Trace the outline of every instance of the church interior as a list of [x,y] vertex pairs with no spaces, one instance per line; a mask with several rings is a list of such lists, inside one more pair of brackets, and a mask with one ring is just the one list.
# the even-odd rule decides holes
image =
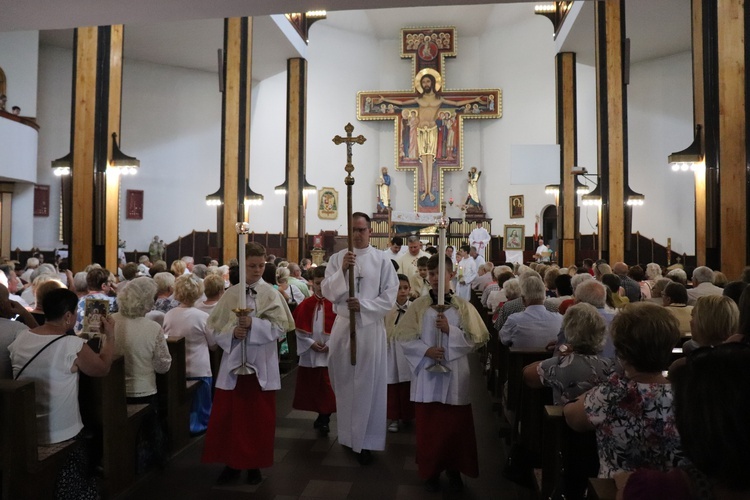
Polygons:
[[[309,258],[318,266],[346,247],[353,211],[372,217],[372,245],[386,252],[394,236],[408,237],[406,226],[442,213],[448,224],[448,243],[458,249],[481,223],[492,238],[479,255],[496,265],[542,260],[573,270],[585,260],[661,265],[661,269],[709,267],[735,281],[750,261],[748,167],[746,45],[750,18],[744,0],[608,0],[476,2],[472,0],[391,1],[221,0],[208,4],[194,0],[85,4],[73,0],[0,2],[0,70],[0,258],[21,262],[40,252],[48,262],[63,256],[73,274],[96,262],[117,274],[118,264],[152,254],[155,241],[168,264],[190,254],[199,263],[227,264],[245,253],[234,224],[247,221],[248,239],[295,264]],[[551,391],[524,386],[524,366],[548,358],[552,353],[503,347],[493,314],[476,291],[470,295],[491,335],[487,346],[472,354],[467,384],[473,406],[480,474],[458,489],[453,482],[436,496],[416,474],[417,432],[411,427],[387,435],[387,445],[370,466],[336,442],[336,416],[328,438],[313,430],[311,415],[293,408],[297,358],[284,358],[277,402],[273,467],[263,470],[261,484],[216,485],[220,466],[202,464],[203,436],[171,435],[170,461],[143,472],[104,446],[104,498],[160,497],[286,499],[452,498],[501,499],[561,498],[572,455],[592,452],[572,436],[561,409],[550,405]],[[135,437],[129,421],[146,418],[104,383],[86,386],[125,419],[104,428],[105,440],[130,446]],[[184,375],[167,375],[157,379],[168,416],[184,427],[192,391]],[[17,469],[8,450],[23,445],[8,431],[1,431],[0,499],[39,493],[7,478]],[[0,380],[0,416],[10,427],[21,412],[7,410],[17,396],[33,413],[33,397]],[[586,498],[615,498],[615,482],[609,478],[588,482]],[[36,447],[22,477],[30,484],[55,458],[37,467]],[[429,119],[422,91],[431,81],[438,100]],[[419,236],[425,245],[438,245],[438,232],[433,224]],[[185,344],[169,343],[170,352],[185,364]],[[438,130],[423,133],[416,123],[426,119]],[[670,363],[684,354],[676,343]],[[514,460],[528,467],[516,475]]]

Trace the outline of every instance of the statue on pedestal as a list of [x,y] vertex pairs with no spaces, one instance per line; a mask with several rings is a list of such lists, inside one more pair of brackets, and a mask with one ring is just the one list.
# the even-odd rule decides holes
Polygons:
[[159,239],[157,234],[153,239],[149,246],[149,258],[152,263],[158,260],[163,260],[165,249],[165,245],[163,241]]
[[467,213],[483,213],[483,208],[480,199],[478,187],[478,182],[481,175],[481,171],[478,171],[476,167],[472,167],[468,173],[468,192],[465,204]]
[[381,174],[378,181],[378,213],[386,212],[390,205],[390,189],[391,179],[386,167],[381,167]]

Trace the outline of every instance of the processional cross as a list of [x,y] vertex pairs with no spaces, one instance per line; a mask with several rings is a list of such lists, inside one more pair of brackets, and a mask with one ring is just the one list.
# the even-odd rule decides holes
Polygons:
[[439,212],[443,195],[443,175],[445,171],[461,170],[463,166],[463,119],[476,119],[500,118],[502,113],[501,89],[446,90],[444,86],[445,78],[445,57],[456,57],[456,29],[452,27],[439,28],[406,28],[401,30],[401,58],[411,58],[414,89],[406,91],[360,91],[357,95],[357,119],[362,120],[394,120],[395,152],[394,162],[397,170],[414,170],[414,210],[418,212]]

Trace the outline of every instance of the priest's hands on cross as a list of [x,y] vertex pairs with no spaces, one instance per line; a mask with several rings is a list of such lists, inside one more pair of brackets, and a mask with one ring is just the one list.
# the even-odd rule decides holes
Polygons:
[[347,303],[349,311],[354,312],[360,312],[360,303],[358,299],[356,298],[347,298]]
[[234,328],[233,337],[239,340],[243,340],[247,335],[252,326],[252,317],[248,315],[238,317],[238,326]]

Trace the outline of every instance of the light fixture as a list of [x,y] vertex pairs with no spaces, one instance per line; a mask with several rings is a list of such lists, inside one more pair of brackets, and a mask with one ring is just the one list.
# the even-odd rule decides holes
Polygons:
[[308,182],[305,177],[305,179],[303,179],[303,193],[308,195],[313,194],[317,192],[317,188],[313,185]]
[[545,186],[545,193],[549,195],[555,195],[555,196],[559,195],[560,189],[560,185],[558,184],[551,184]]
[[275,193],[280,195],[284,195],[287,193],[288,189],[288,181],[286,178],[283,183],[279,185],[274,188]]
[[642,206],[645,200],[645,196],[632,190],[629,186],[626,186],[625,195],[625,201],[628,206]]
[[69,152],[68,154],[51,162],[51,166],[55,175],[58,176],[70,175],[72,166],[73,156],[72,152]]
[[598,181],[596,186],[593,190],[588,193],[583,195],[581,199],[583,205],[592,206],[600,206],[602,203],[602,198],[601,193],[600,184]]
[[576,176],[574,182],[577,196],[578,195],[584,195],[588,194],[591,190],[591,188],[587,185],[583,183],[579,180],[577,176]]
[[681,151],[673,153],[668,157],[668,161],[671,166],[673,171],[682,171],[695,170],[697,165],[703,161],[703,154],[701,136],[702,125],[696,125],[695,137],[693,143],[687,148]]
[[112,157],[110,162],[110,166],[118,169],[121,175],[131,175],[136,174],[140,166],[140,162],[137,158],[126,155],[119,149],[117,142],[117,132],[112,132]]
[[246,189],[246,193],[244,199],[244,203],[247,207],[247,205],[261,205],[264,199],[263,195],[255,192],[251,189],[248,182]]
[[210,194],[205,197],[207,206],[218,206],[223,204],[222,191],[223,193],[223,187],[221,187],[214,193]]

